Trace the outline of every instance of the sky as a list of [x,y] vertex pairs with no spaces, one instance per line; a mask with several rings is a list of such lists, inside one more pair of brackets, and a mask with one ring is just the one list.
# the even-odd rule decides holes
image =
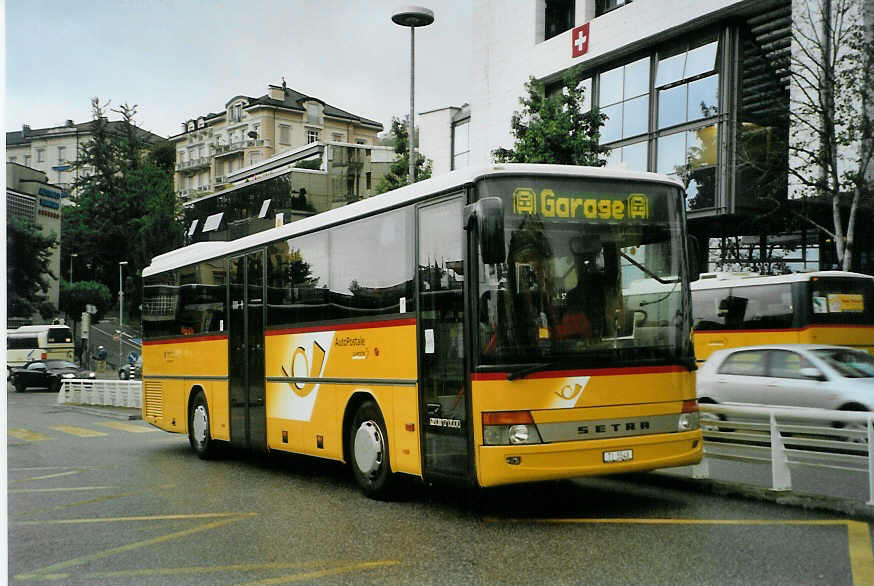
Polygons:
[[[87,0],[83,1],[5,0],[5,130],[61,126],[68,118],[77,123],[91,120],[91,98],[97,97],[112,108],[125,103],[138,106],[136,120],[141,127],[165,137],[180,133],[182,122],[212,112],[223,112],[226,101],[238,95],[265,96],[268,84],[280,85],[283,77],[289,87],[357,115],[378,121],[388,130],[392,116],[402,117],[409,113],[410,31],[390,21],[393,11],[408,4],[401,0]],[[471,3],[451,0],[423,0],[418,3],[434,11],[435,23],[416,30],[415,109],[417,113],[470,102]]]

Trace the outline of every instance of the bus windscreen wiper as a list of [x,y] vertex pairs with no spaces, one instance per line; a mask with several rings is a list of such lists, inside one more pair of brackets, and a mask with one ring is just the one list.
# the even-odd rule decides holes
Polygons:
[[507,379],[511,381],[519,378],[523,378],[529,374],[550,368],[556,365],[556,363],[538,363],[521,367],[515,370],[511,371],[507,374]]

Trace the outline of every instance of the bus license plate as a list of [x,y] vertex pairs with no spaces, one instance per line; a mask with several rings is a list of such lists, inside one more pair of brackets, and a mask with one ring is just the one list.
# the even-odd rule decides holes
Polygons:
[[603,452],[603,463],[611,463],[631,461],[633,458],[633,452],[630,448],[626,450],[620,450]]

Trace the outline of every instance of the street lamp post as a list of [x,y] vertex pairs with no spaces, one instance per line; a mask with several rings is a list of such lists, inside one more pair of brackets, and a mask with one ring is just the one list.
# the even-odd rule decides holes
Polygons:
[[70,284],[72,285],[74,281],[73,278],[73,266],[74,260],[72,260],[78,256],[78,254],[76,253],[71,253],[70,258]]
[[429,25],[434,22],[434,13],[429,9],[417,6],[407,6],[397,9],[392,16],[392,21],[401,26],[410,27],[410,109],[408,131],[408,147],[409,165],[408,184],[415,183],[415,157],[414,140],[415,136],[414,115],[414,98],[415,28]]
[[123,296],[122,267],[129,263],[126,261],[119,261],[119,335],[119,357],[118,368],[121,368],[122,364],[122,342],[123,320]]

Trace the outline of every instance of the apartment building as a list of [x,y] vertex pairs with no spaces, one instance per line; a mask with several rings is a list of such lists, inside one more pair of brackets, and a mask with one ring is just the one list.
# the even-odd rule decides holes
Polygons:
[[[71,120],[67,120],[64,125],[53,127],[33,129],[25,123],[20,131],[6,132],[6,150],[7,162],[16,163],[44,173],[51,182],[65,192],[69,193],[81,173],[88,173],[88,169],[77,169],[74,164],[77,159],[80,147],[90,141],[93,134],[94,121],[76,124]],[[146,143],[153,143],[165,139],[153,133],[140,129],[141,136]],[[124,123],[120,121],[108,121],[110,133]]]
[[[513,2],[474,0],[470,106],[460,136],[456,124],[459,107],[420,114],[422,152],[432,160],[435,172],[453,169],[463,160],[472,165],[490,164],[494,149],[511,146],[510,121],[531,76],[545,83],[548,92],[562,91],[564,73],[581,69],[588,102],[607,115],[600,142],[611,149],[606,164],[633,170],[665,173],[680,177],[687,184],[686,203],[689,231],[705,243],[723,242],[730,236],[747,235],[743,245],[754,245],[781,228],[763,216],[762,200],[791,200],[803,196],[786,177],[789,140],[797,140],[788,125],[792,79],[792,28],[803,21],[815,0],[522,0]],[[825,233],[808,225],[789,227],[780,239],[785,271],[836,267],[835,249]],[[856,236],[857,270],[874,273],[874,237],[870,232]],[[831,224],[830,209],[809,202],[804,212],[824,225]],[[871,27],[874,13],[870,0],[858,0],[857,17]],[[874,221],[869,208],[857,220],[857,227]]]
[[281,153],[320,141],[330,141],[363,145],[374,145],[377,141],[377,134],[384,129],[381,123],[341,110],[317,98],[308,96],[290,88],[283,82],[281,86],[269,85],[267,94],[255,98],[242,95],[235,96],[227,101],[223,111],[204,115],[182,123],[182,133],[170,138],[176,148],[177,156],[174,180],[177,192],[185,202],[229,186],[229,176],[235,172],[267,160]]

